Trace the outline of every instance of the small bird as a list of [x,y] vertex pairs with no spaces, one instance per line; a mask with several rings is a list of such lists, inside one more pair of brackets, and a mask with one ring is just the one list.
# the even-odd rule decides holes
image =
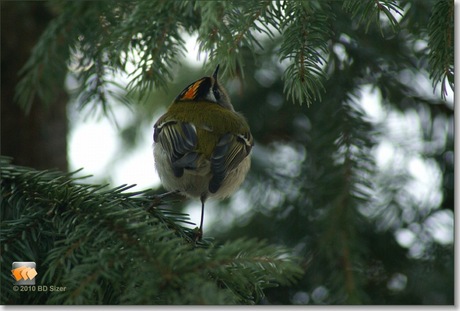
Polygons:
[[250,167],[250,155],[254,142],[248,123],[243,116],[235,111],[225,90],[219,82],[218,77],[219,65],[211,77],[204,77],[190,84],[177,96],[169,107],[166,113],[161,116],[155,124],[153,133],[155,166],[164,186],[167,190],[179,192],[189,197],[201,199],[201,219],[197,237],[201,239],[203,232],[204,205],[208,198],[224,199],[234,193],[245,178]]

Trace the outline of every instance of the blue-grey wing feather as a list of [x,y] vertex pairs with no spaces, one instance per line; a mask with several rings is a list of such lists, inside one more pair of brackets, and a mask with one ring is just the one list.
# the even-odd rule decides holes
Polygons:
[[195,152],[197,144],[197,137],[196,130],[193,124],[176,121],[170,121],[155,126],[154,137],[154,141],[161,144],[169,156],[171,163],[170,163],[175,176],[180,177],[183,175],[184,169],[192,169],[196,168],[196,164],[199,154]]
[[221,187],[222,183],[229,172],[236,168],[250,153],[253,144],[250,132],[245,135],[236,135],[231,133],[227,133],[220,138],[211,156],[211,166],[212,178],[209,185],[209,192],[214,193]]

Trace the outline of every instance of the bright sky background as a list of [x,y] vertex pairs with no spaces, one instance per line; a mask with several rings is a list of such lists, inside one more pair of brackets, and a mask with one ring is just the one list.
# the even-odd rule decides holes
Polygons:
[[[71,125],[68,154],[70,171],[84,167],[81,175],[94,175],[93,179],[89,179],[85,182],[98,182],[107,175],[108,166],[119,146],[118,129],[106,118],[85,118],[84,114],[73,111],[70,118]],[[383,140],[376,148],[374,154],[378,167],[384,167],[391,164],[395,157],[399,156],[398,149],[391,140],[392,135],[419,135],[420,130],[418,116],[414,114],[402,114],[395,112],[389,112],[381,105],[380,94],[369,87],[365,87],[362,92],[361,104],[369,119],[375,122],[387,122],[391,125],[387,134],[388,140]],[[156,186],[161,182],[155,170],[152,145],[153,125],[159,116],[152,116],[151,125],[143,129],[143,140],[137,148],[121,161],[117,162],[116,169],[110,173],[112,186],[117,186],[123,184],[137,184],[131,191],[142,190]],[[409,171],[416,181],[412,187],[415,197],[431,194],[430,200],[441,200],[439,189],[442,177],[438,168],[416,155],[409,162]],[[434,239],[443,244],[452,243],[453,239],[453,221],[454,217],[447,212],[442,212],[434,215],[432,220],[433,234]],[[198,59],[198,48],[194,37],[188,37],[186,46],[188,50],[187,61],[192,65],[202,68],[205,58],[202,54]],[[244,193],[240,191],[235,194],[232,199],[239,208],[234,211],[234,217],[243,214],[249,207],[244,197]],[[396,237],[399,243],[406,246],[414,242],[416,232],[406,229],[397,232]],[[199,200],[191,201],[188,211],[192,220],[198,224],[201,210]],[[130,118],[130,111],[121,106],[113,109],[118,123],[122,124]],[[210,201],[206,204],[205,226],[212,221],[214,217],[213,208],[214,202]],[[421,89],[432,90],[431,81],[421,79],[413,82],[419,84]],[[452,91],[449,95],[449,100],[453,103],[453,96]]]

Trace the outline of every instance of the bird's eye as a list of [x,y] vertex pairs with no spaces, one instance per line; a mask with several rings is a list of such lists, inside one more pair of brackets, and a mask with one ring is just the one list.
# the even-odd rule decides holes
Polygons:
[[214,87],[213,90],[214,95],[216,99],[216,100],[220,100],[221,96],[221,94],[218,88],[216,87]]

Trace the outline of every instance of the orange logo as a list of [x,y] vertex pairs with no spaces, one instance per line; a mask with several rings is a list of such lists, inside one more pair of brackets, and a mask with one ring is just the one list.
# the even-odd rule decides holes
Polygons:
[[13,262],[11,271],[12,275],[16,282],[15,284],[18,285],[35,285],[35,278],[38,274],[35,268],[36,268],[36,263],[34,262]]

